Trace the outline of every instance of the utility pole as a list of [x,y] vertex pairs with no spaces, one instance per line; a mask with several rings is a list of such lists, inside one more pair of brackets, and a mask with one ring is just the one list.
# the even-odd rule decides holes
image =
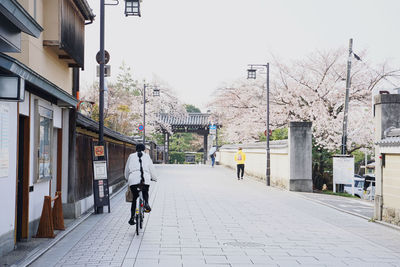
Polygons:
[[144,84],[143,93],[143,145],[145,145],[145,139],[146,137],[145,138],[146,132],[146,122],[145,118],[146,114],[146,84]]
[[270,144],[269,121],[269,63],[267,63],[266,68],[267,72],[266,77],[267,98],[267,149],[266,147],[267,153],[267,158],[266,179],[266,185],[269,186],[270,186]]
[[349,53],[347,65],[347,72],[346,85],[345,106],[343,124],[342,142],[341,149],[341,154],[343,155],[347,154],[347,130],[349,102],[349,92],[351,84],[350,72],[351,70],[351,61],[353,50],[352,52],[353,41],[352,37],[349,41]]

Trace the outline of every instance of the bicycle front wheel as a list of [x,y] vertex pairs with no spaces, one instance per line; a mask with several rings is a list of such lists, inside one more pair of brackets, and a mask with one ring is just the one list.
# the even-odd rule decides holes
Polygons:
[[144,215],[143,211],[140,215],[140,229],[142,229],[143,225]]

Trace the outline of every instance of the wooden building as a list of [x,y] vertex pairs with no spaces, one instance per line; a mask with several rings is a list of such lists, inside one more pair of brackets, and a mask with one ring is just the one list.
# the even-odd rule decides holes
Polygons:
[[[55,191],[67,191],[69,175],[69,149],[75,146],[70,137],[71,126],[75,121],[74,113],[77,102],[76,93],[79,89],[79,70],[84,67],[84,27],[93,21],[94,15],[86,0],[8,0],[0,2],[0,75],[8,77],[17,77],[19,86],[15,90],[22,92],[19,102],[5,102],[0,100],[0,127],[1,137],[0,160],[0,208],[4,214],[0,219],[0,256],[18,246],[18,242],[28,240],[36,234],[45,196],[55,196]],[[61,199],[66,203],[68,195],[64,194]]]
[[[76,139],[75,146],[70,153],[71,159],[73,159],[73,163],[69,165],[69,171],[70,175],[68,181],[68,186],[64,187],[63,194],[67,195],[67,202],[63,203],[64,217],[69,218],[76,218],[92,207],[94,202],[93,193],[93,177],[92,154],[93,143],[98,141],[98,132],[99,126],[97,122],[77,112],[76,125]],[[124,173],[125,165],[129,154],[135,152],[136,142],[133,138],[123,135],[104,126],[104,138],[107,155],[107,168],[109,184],[111,193],[125,184]]]

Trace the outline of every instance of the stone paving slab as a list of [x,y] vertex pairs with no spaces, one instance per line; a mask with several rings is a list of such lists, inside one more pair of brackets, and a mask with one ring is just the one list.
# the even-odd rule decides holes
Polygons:
[[231,266],[400,266],[400,232],[304,199],[295,193],[267,187],[262,183],[250,179],[236,180],[234,171],[223,167],[162,165],[156,167],[161,176],[156,186],[152,186],[152,211],[146,218],[144,233],[136,237],[133,227],[127,224],[129,217],[129,204],[125,203],[122,194],[114,205],[111,214],[93,215],[66,239],[61,241],[33,264],[32,266],[160,266]]

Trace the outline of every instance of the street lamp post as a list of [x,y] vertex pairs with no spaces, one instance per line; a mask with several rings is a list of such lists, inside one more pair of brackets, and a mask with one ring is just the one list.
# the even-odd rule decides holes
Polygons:
[[[101,162],[106,162],[107,159],[104,145],[104,86],[105,66],[106,62],[105,57],[105,50],[104,46],[105,38],[105,5],[118,5],[120,1],[116,0],[114,4],[106,4],[104,0],[100,0],[100,40],[99,63],[99,140],[97,146],[94,147],[96,151],[93,158],[96,158],[96,162],[103,161]],[[97,179],[94,177],[93,183],[94,203],[95,213],[98,214],[103,213],[104,198],[108,199],[108,212],[110,212],[110,204],[108,192],[108,187],[108,183],[107,179]],[[139,0],[125,0],[125,16],[140,16],[140,7]],[[106,188],[107,190],[105,193],[104,188]]]
[[105,23],[105,0],[100,0],[100,72],[99,87],[100,85],[99,91],[100,89],[99,98],[99,145],[104,145],[104,63],[105,59],[104,46],[104,39],[105,31],[104,33]]
[[[105,0],[100,0],[100,52],[99,50],[100,56],[100,64],[99,62],[100,67],[99,76],[99,109],[99,145],[104,146],[104,79],[105,69],[104,71],[105,63],[105,50],[104,45],[105,39],[105,6],[110,5],[114,6],[119,4],[118,0],[114,3],[108,4],[105,3]],[[125,16],[141,16],[140,9],[140,0],[125,0]]]
[[266,169],[266,186],[270,186],[270,141],[269,120],[269,63],[265,64],[267,65],[261,64],[250,64],[250,69],[248,69],[248,79],[256,79],[256,73],[258,69],[265,68],[266,70],[266,75],[267,105],[267,112],[266,116],[267,124],[266,135],[267,139],[266,154],[267,152]]

